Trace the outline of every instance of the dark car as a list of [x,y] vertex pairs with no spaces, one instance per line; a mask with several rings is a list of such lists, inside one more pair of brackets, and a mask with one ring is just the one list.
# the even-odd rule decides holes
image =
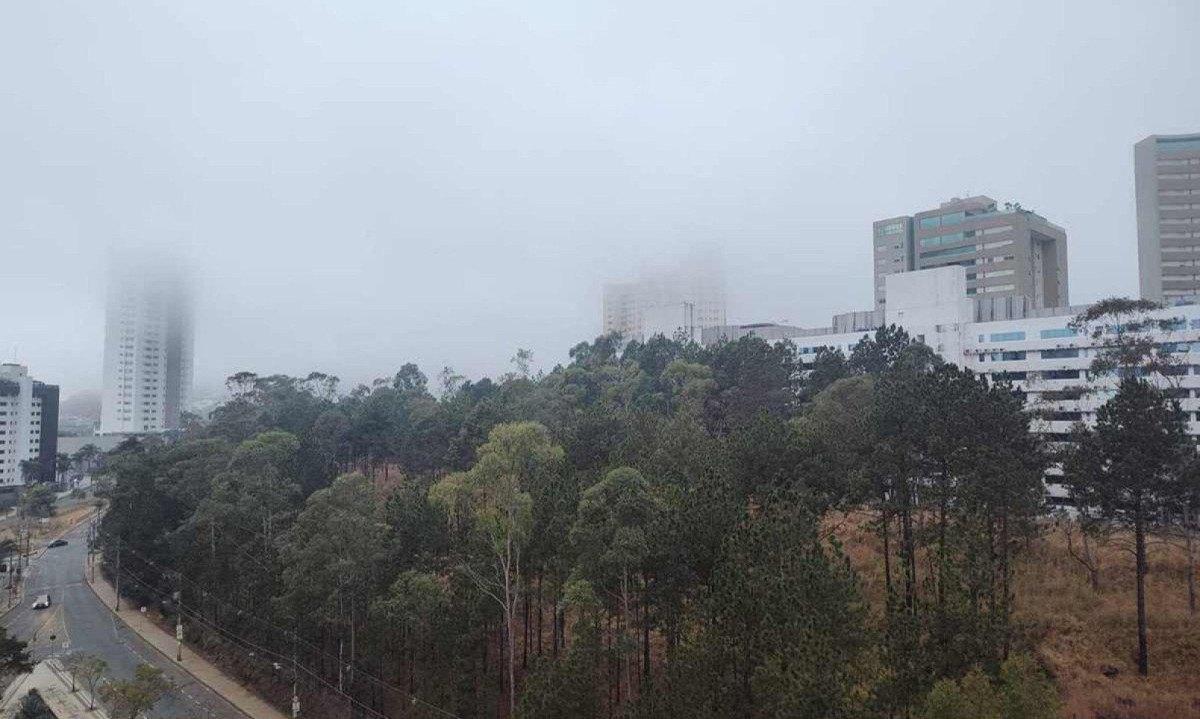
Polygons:
[[48,548],[52,548],[64,546],[68,545],[68,541],[60,538],[54,540],[48,544]]

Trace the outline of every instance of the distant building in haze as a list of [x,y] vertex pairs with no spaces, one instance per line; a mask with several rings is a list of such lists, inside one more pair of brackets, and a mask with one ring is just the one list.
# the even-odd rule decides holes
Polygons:
[[26,460],[34,462],[35,475],[28,478],[34,481],[52,481],[56,475],[57,435],[59,387],[33,380],[25,366],[17,364],[0,364],[0,490],[23,485],[27,479],[21,465]]
[[101,433],[155,433],[179,428],[181,412],[187,404],[192,387],[193,365],[193,327],[192,304],[188,279],[180,269],[165,263],[152,263],[139,258],[121,257],[115,261],[108,292],[101,419]]
[[1172,302],[1182,298],[1200,296],[1200,134],[1165,136],[1150,136],[1135,144],[1134,151],[1140,294],[1145,299]]
[[719,326],[726,324],[726,304],[723,283],[719,273],[708,268],[683,268],[673,271],[647,275],[636,281],[607,284],[604,288],[603,307],[603,334],[619,332],[624,339],[643,341],[660,334],[669,338],[681,333],[687,338],[700,341],[703,328]]
[[967,295],[984,299],[1018,298],[1017,302],[1031,308],[1057,307],[1069,304],[1068,292],[1067,239],[1065,230],[1037,214],[1010,203],[1000,206],[989,196],[950,199],[935,209],[873,222],[874,299],[876,308],[886,307],[886,277],[898,273],[956,265],[966,267]]

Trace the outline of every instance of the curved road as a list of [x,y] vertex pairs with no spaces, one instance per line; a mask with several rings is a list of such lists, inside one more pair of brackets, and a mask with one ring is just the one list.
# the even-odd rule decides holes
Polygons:
[[[82,651],[101,657],[108,663],[108,676],[123,679],[130,678],[137,663],[148,663],[164,670],[164,674],[175,686],[147,716],[159,719],[246,719],[246,715],[177,667],[173,661],[150,646],[115,618],[109,607],[102,604],[86,583],[84,575],[87,523],[64,535],[69,545],[46,550],[27,570],[24,601],[1,620],[12,635],[28,643],[35,661]],[[51,594],[51,609],[33,610],[29,607],[39,594]]]

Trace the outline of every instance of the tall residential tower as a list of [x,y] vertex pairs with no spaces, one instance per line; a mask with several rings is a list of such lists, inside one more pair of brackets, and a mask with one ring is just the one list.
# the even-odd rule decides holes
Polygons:
[[1010,202],[998,207],[996,201],[984,195],[966,198],[955,198],[934,209],[919,212],[914,215],[889,218],[874,222],[874,292],[876,309],[886,306],[886,277],[891,274],[955,265],[966,267],[966,294],[984,299],[1022,298],[1032,309],[1068,305],[1067,239],[1065,230],[1037,214]]
[[101,418],[101,433],[155,433],[179,428],[181,412],[188,402],[192,386],[193,327],[190,286],[185,273],[170,264],[125,257],[114,262],[108,295],[104,364],[104,384]]
[[1134,145],[1136,205],[1140,293],[1143,298],[1158,301],[1176,301],[1181,298],[1200,296],[1200,134],[1147,137]]

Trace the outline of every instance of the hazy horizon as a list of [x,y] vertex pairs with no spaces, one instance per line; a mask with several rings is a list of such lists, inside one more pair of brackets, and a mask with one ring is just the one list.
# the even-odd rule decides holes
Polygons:
[[833,313],[872,307],[871,221],[934,207],[953,196],[984,194],[1033,209],[1067,230],[1072,304],[1137,291],[1132,145],[1147,135],[1200,131],[1200,3],[948,3],[586,3],[293,4],[49,2],[13,5],[0,35],[6,94],[0,101],[0,276],[0,360],[26,363],[35,378],[62,386],[64,395],[99,387],[103,356],[105,257],[111,247],[165,246],[189,260],[197,281],[195,380],[201,395],[235,372],[337,374],[347,388],[416,361],[432,381],[446,364],[470,378],[504,373],[517,347],[532,349],[539,370],[565,360],[570,347],[600,333],[602,284],[670,263],[699,246],[720,248],[731,322],[779,321],[824,326]]

